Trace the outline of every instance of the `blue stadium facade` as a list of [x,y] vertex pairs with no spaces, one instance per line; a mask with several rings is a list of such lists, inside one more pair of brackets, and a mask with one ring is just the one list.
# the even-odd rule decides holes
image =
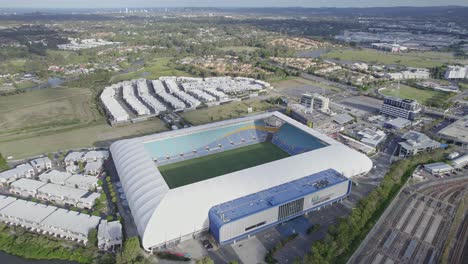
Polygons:
[[318,210],[322,207],[341,200],[347,196],[351,190],[351,181],[333,169],[329,169],[321,172],[249,195],[217,205],[211,208],[209,212],[209,221],[210,231],[219,244],[228,244],[260,231],[267,228],[289,220],[311,211]]

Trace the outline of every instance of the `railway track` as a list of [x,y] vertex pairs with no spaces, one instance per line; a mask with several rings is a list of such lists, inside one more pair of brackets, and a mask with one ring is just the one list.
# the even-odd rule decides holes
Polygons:
[[450,263],[462,263],[464,255],[462,254],[464,253],[468,238],[468,217],[466,214],[464,220],[457,237],[457,241],[452,251],[452,253],[450,259]]

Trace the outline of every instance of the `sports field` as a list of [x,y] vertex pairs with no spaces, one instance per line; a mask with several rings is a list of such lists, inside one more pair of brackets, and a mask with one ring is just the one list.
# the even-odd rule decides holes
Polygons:
[[210,155],[185,161],[175,163],[162,166],[158,168],[171,189],[212,178],[222,175],[252,167],[291,156],[270,142],[265,142],[236,149]]

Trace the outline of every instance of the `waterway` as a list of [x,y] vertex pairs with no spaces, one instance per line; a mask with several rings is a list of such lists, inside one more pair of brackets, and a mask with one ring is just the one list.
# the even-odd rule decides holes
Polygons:
[[6,253],[7,252],[0,251],[0,263],[11,264],[76,264],[78,263],[68,261],[52,260],[30,260],[26,259]]
[[22,90],[27,91],[33,91],[42,89],[47,88],[53,88],[61,85],[66,79],[61,78],[57,77],[52,77],[48,78],[47,82],[41,83],[34,86],[22,89]]

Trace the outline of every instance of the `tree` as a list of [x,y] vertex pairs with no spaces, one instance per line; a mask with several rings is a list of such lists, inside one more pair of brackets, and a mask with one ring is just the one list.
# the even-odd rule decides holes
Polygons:
[[88,241],[86,245],[89,248],[97,246],[97,229],[95,228],[93,228],[89,230],[88,237]]
[[10,169],[9,168],[9,167],[5,159],[1,153],[0,154],[0,172],[4,170]]
[[196,264],[214,264],[214,262],[209,256],[205,256],[201,259],[196,261]]
[[138,239],[139,238],[135,236],[128,239],[124,242],[123,249],[117,256],[116,261],[117,264],[130,264],[135,262],[139,256],[140,252],[140,244]]

